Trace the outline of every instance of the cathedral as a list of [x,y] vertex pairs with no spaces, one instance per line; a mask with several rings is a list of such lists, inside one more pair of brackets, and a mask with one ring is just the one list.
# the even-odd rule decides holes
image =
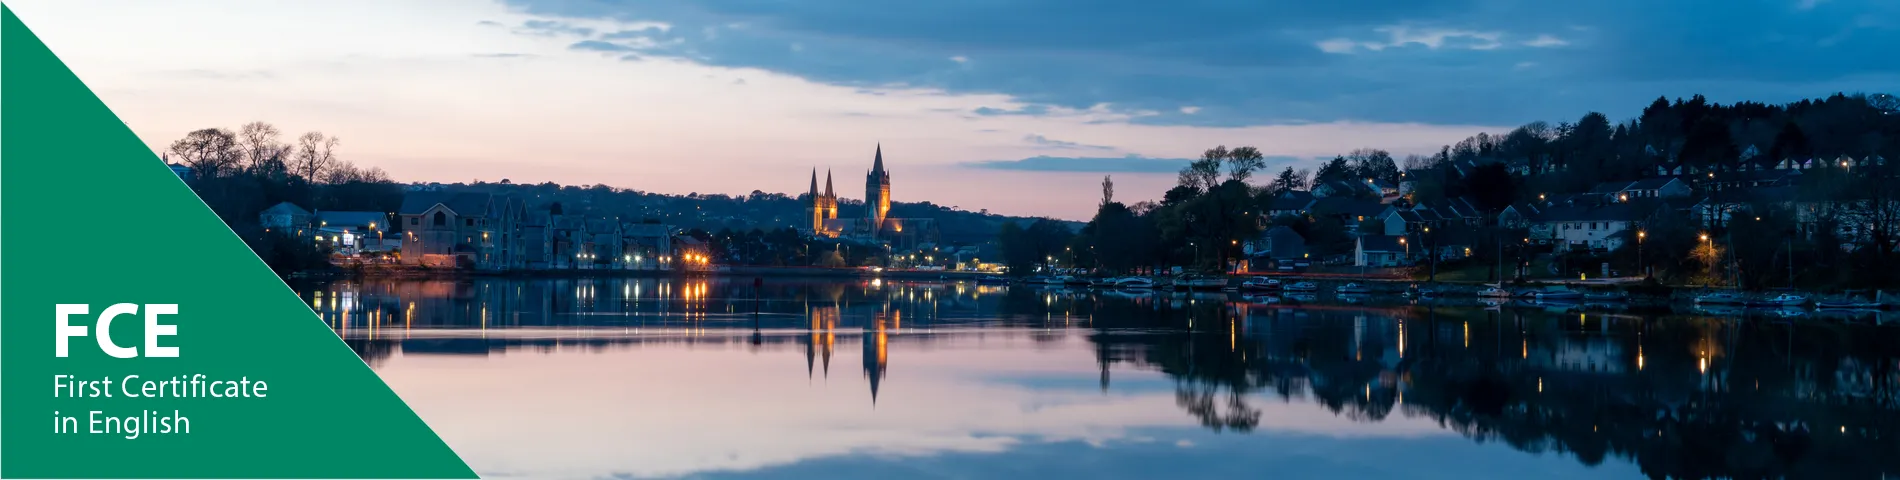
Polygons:
[[823,192],[818,189],[816,168],[812,171],[807,212],[811,216],[808,231],[814,235],[832,238],[848,237],[880,241],[908,240],[913,243],[922,235],[934,229],[930,219],[903,219],[890,217],[891,204],[891,176],[885,167],[880,144],[876,147],[872,169],[866,173],[864,210],[860,218],[839,218],[839,199],[833,189],[831,173],[827,171]]

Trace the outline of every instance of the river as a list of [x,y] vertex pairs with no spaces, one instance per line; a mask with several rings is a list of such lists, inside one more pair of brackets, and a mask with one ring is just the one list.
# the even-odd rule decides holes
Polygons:
[[1309,299],[1294,306],[1277,298],[885,281],[709,279],[494,279],[345,281],[295,284],[297,291],[461,457],[486,478],[1021,478],[1733,478],[1877,478],[1900,475],[1900,325],[1875,316],[1798,317],[1623,312],[1580,307],[1485,307],[1474,302],[1413,303],[1397,299]]

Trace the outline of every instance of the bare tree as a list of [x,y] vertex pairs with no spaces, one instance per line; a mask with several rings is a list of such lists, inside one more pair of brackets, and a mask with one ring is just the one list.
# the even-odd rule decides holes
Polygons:
[[202,178],[214,178],[230,174],[240,162],[240,156],[235,135],[227,130],[216,128],[207,128],[191,132],[170,146],[170,154],[177,157],[182,164],[192,168],[195,174]]
[[285,173],[287,168],[286,160],[291,150],[290,146],[280,141],[281,130],[270,124],[259,120],[242,126],[236,136],[238,152],[242,155],[242,165],[264,175],[275,177]]
[[1102,184],[1102,198],[1101,205],[1105,206],[1113,202],[1114,187],[1111,177],[1105,175]]
[[339,141],[336,137],[327,137],[320,132],[313,131],[303,134],[299,139],[299,143],[292,157],[291,172],[309,181],[317,183],[337,162],[334,151]]

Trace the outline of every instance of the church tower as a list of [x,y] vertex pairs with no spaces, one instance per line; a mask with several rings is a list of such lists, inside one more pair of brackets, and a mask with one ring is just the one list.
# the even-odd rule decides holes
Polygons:
[[866,207],[866,219],[873,232],[882,230],[889,213],[891,202],[890,196],[891,182],[889,173],[885,169],[882,158],[881,143],[877,146],[873,169],[867,174],[865,203]]
[[811,218],[810,231],[816,235],[827,235],[827,221],[836,218],[837,212],[837,200],[832,188],[830,173],[828,172],[824,191],[820,192],[818,188],[815,168],[814,167],[809,190],[809,203],[807,210]]

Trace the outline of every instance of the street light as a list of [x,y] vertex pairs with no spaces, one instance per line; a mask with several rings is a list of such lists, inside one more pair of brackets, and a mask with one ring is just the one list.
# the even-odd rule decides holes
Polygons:
[[1639,271],[1643,273],[1646,278],[1648,275],[1647,268],[1643,260],[1643,244],[1646,237],[1646,231],[1638,231],[1639,251]]

